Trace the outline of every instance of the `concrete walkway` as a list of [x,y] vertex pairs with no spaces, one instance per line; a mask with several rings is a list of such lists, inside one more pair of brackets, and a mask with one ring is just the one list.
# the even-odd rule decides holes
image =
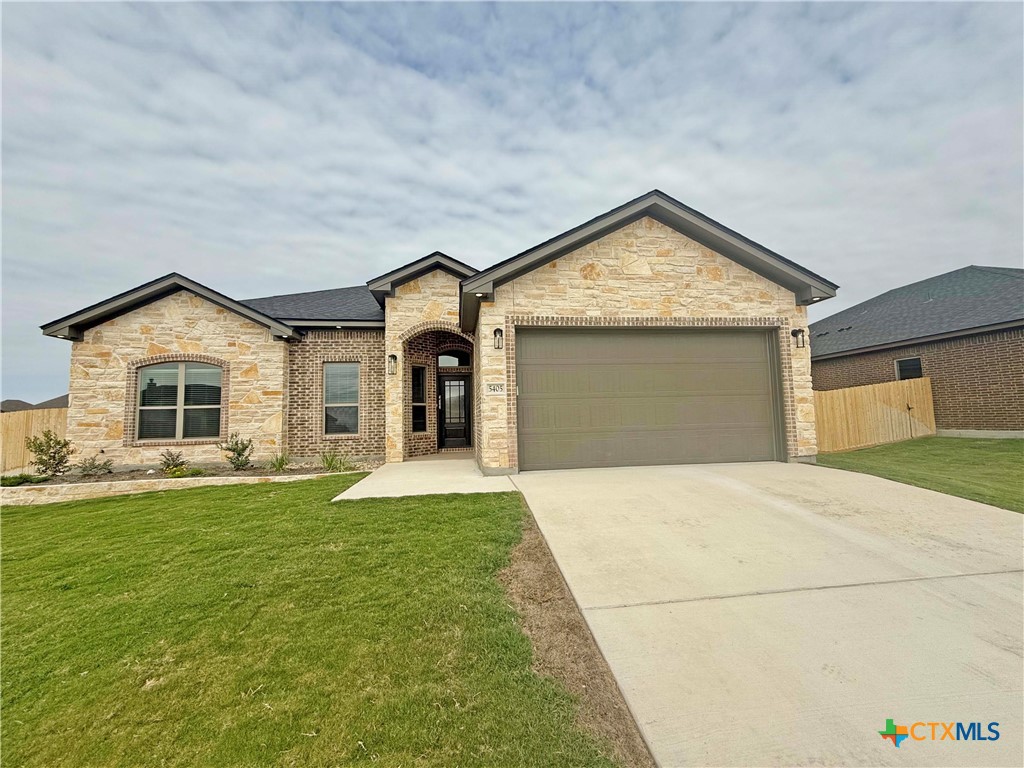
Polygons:
[[[656,759],[663,766],[948,766],[1021,766],[1022,761],[1022,523],[1020,514],[862,474],[804,465],[774,463],[529,472],[515,477]],[[931,741],[924,725],[898,749],[879,735],[890,718],[898,725],[935,722],[1000,723],[997,741]]]
[[458,493],[515,492],[515,488],[507,476],[484,476],[479,470],[474,459],[462,458],[452,459],[443,456],[433,460],[414,460],[383,465],[359,482],[347,489],[333,500],[338,501],[354,499]]

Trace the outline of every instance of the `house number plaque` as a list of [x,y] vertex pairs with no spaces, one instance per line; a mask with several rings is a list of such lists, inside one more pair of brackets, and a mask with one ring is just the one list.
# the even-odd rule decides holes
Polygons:
[[487,389],[488,393],[495,394],[503,394],[505,391],[505,384],[487,384]]

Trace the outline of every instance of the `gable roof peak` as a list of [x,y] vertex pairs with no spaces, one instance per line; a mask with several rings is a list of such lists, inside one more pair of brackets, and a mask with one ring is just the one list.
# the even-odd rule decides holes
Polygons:
[[642,218],[649,217],[794,292],[798,304],[805,305],[835,296],[837,285],[687,206],[659,189],[654,189],[638,197],[474,275],[463,280],[462,306],[460,311],[464,330],[471,330],[475,327],[480,299],[493,294],[495,288]]
[[394,295],[394,291],[397,286],[433,271],[439,269],[452,275],[461,281],[477,274],[477,269],[440,251],[435,251],[427,255],[370,280],[366,284],[370,291],[382,307],[386,297]]
[[298,333],[290,326],[257,310],[176,272],[172,272],[41,326],[44,335],[71,340],[81,340],[84,330],[162,298],[184,290],[268,328],[277,338],[298,338]]

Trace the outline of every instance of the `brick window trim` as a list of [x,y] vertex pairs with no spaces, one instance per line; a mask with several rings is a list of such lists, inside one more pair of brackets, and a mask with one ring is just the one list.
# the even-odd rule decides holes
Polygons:
[[[171,353],[147,357],[130,361],[127,367],[124,421],[125,426],[122,444],[126,447],[148,447],[193,446],[217,444],[227,439],[228,435],[230,372],[230,364],[225,360],[213,356],[197,354],[175,354]],[[136,437],[138,409],[138,378],[140,369],[153,365],[164,363],[181,363],[190,362],[214,365],[221,369],[221,383],[220,424],[219,435],[215,438],[172,440],[140,440]]]
[[[319,403],[320,439],[327,442],[337,442],[341,443],[362,439],[366,437],[369,425],[366,421],[367,415],[366,411],[369,397],[368,386],[368,378],[365,374],[367,364],[366,355],[333,355],[328,353],[315,355],[315,364],[319,370],[319,375],[315,384],[314,401]],[[324,391],[325,366],[334,363],[354,363],[359,366],[358,423],[357,433],[326,433],[325,428],[325,411],[326,407]]]
[[798,455],[798,444],[790,330],[791,319],[779,316],[728,317],[651,317],[639,316],[601,317],[522,315],[509,314],[505,316],[504,328],[506,383],[506,416],[508,428],[508,452],[510,469],[518,469],[518,426],[515,360],[515,336],[517,327],[573,328],[577,327],[636,328],[675,328],[679,329],[718,328],[775,330],[778,342],[777,346],[782,407],[781,417],[785,441],[783,448],[785,455],[791,458]]
[[446,331],[462,338],[471,345],[475,343],[475,339],[473,335],[463,331],[457,324],[438,320],[422,322],[411,327],[404,331],[397,339],[398,342],[403,343],[410,341],[421,334],[433,331]]

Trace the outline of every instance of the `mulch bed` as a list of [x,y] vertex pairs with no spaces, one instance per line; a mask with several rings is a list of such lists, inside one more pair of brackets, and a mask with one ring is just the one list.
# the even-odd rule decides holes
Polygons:
[[655,764],[606,662],[599,650],[532,516],[528,514],[521,541],[512,551],[509,565],[498,575],[511,601],[523,620],[523,628],[534,647],[534,671],[558,680],[579,701],[578,724],[608,747],[614,760],[627,768],[654,768]]
[[[167,479],[182,479],[169,477],[159,470],[153,471],[144,470],[117,471],[106,474],[87,476],[71,473],[56,477],[49,478],[33,485],[68,484]],[[211,468],[201,467],[204,471],[200,477],[274,477],[292,475],[323,474],[325,470],[318,465],[292,467],[283,471],[275,471],[268,468],[256,468],[235,471],[229,468]],[[355,463],[353,467],[355,471],[370,471],[379,465],[370,463]]]

